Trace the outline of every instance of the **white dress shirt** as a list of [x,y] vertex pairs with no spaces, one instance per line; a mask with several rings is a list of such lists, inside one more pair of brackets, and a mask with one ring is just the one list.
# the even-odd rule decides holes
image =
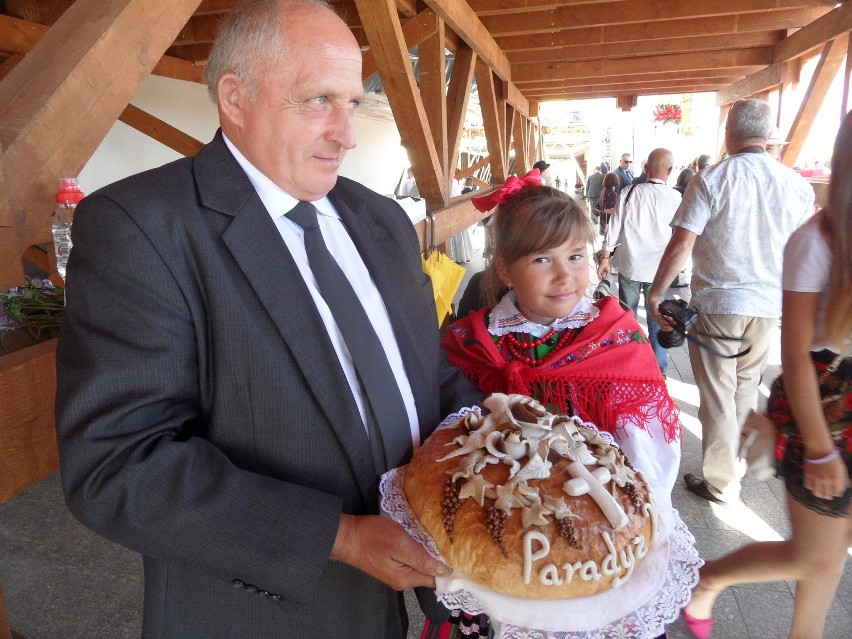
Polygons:
[[[420,444],[419,424],[413,395],[400,352],[384,302],[363,261],[333,205],[325,197],[312,203],[317,209],[319,226],[328,249],[350,282],[379,338],[397,382],[408,415],[410,431],[415,450]],[[249,162],[227,137],[223,135],[226,144],[246,174],[277,227],[299,270],[314,301],[351,389],[366,429],[366,397],[362,391],[352,359],[336,321],[320,292],[306,254],[302,228],[285,216],[299,201],[281,189]]]
[[[648,182],[626,187],[621,192],[610,220],[604,244],[604,250],[611,251],[618,247],[611,261],[613,267],[624,277],[634,281],[652,283],[664,251],[672,235],[671,222],[681,200],[681,194],[658,179],[649,179]],[[629,193],[629,199],[625,208],[624,203]]]

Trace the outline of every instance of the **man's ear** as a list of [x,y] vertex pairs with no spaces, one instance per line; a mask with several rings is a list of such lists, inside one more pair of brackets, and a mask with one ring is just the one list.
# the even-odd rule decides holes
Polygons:
[[244,106],[249,98],[246,88],[242,80],[235,73],[229,72],[222,75],[217,84],[217,97],[219,110],[226,118],[240,128],[243,124]]

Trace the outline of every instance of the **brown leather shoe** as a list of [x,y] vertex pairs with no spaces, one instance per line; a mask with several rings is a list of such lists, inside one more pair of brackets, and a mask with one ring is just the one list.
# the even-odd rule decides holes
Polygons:
[[683,478],[687,488],[690,492],[708,501],[715,503],[723,504],[723,501],[711,493],[704,479],[691,473],[686,473]]

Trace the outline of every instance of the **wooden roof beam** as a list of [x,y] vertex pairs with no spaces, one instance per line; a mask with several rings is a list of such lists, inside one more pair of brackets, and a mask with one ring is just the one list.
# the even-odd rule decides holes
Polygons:
[[[569,25],[573,28],[586,28],[600,26],[608,28],[622,24],[639,24],[663,20],[671,20],[673,16],[682,21],[714,17],[726,14],[733,15],[795,9],[810,5],[829,7],[836,3],[830,0],[750,0],[746,3],[736,0],[720,0],[716,2],[689,2],[682,0],[657,0],[652,3],[633,3],[618,1],[596,3],[593,8],[574,3],[553,7],[553,2],[547,2],[550,6],[542,10],[533,9],[522,12],[512,13],[504,11],[505,3],[500,3],[501,12],[487,16],[481,4],[490,0],[476,0],[470,3],[471,8],[483,17],[481,21],[495,38],[505,36],[541,32],[541,25]],[[536,6],[534,0],[526,6]]]
[[852,3],[847,1],[820,18],[778,43],[775,48],[774,61],[785,61],[806,55],[820,47],[825,43],[839,36],[852,30]]
[[[402,25],[402,31],[406,46],[409,51],[437,33],[437,23],[436,14],[430,9],[426,9],[420,13],[414,18]],[[371,51],[368,50],[363,52],[362,76],[364,81],[378,71],[375,59]]]
[[446,186],[440,160],[432,137],[427,129],[428,117],[416,83],[406,44],[393,0],[355,0],[363,24],[398,128],[403,146],[407,149],[420,194],[425,198],[428,211],[443,207],[447,200]]
[[511,81],[511,68],[508,60],[489,32],[477,16],[466,3],[455,0],[424,0],[426,5],[436,12],[455,33],[476,53],[478,58],[488,65],[502,81]]
[[460,145],[463,134],[466,115],[472,88],[476,58],[476,53],[462,41],[455,52],[455,60],[449,86],[447,90],[448,135],[447,142],[449,153],[447,174],[451,174],[455,169],[459,160]]
[[477,59],[475,67],[475,73],[488,151],[491,161],[492,176],[496,182],[504,182],[507,175],[505,137],[504,129],[505,123],[505,101],[499,93],[491,68],[483,61]]
[[[552,90],[568,90],[587,89],[592,90],[602,87],[625,87],[630,88],[636,85],[650,85],[654,83],[663,83],[682,82],[682,76],[677,74],[664,73],[635,75],[611,76],[603,78],[573,78],[561,80],[557,82],[539,82],[525,83],[520,86],[528,97],[543,89]],[[728,68],[715,73],[711,70],[698,71],[689,78],[692,83],[718,83],[724,86],[737,81],[742,78],[742,74],[732,74]]]
[[[47,26],[33,22],[0,14],[0,51],[15,54],[24,54],[34,47],[47,31]],[[203,68],[196,66],[185,60],[164,55],[153,68],[152,74],[175,79],[203,83]],[[5,77],[5,72],[0,77]]]
[[720,85],[716,84],[700,85],[686,85],[682,84],[651,89],[644,91],[633,90],[628,92],[610,89],[593,92],[584,92],[580,90],[568,92],[557,92],[549,93],[545,92],[531,97],[543,102],[547,101],[580,100],[603,98],[618,98],[626,96],[683,94],[713,92],[719,90]]
[[132,104],[128,104],[118,119],[129,126],[166,146],[171,149],[185,156],[193,156],[203,147],[203,143],[189,135]]
[[581,46],[645,41],[670,38],[675,34],[679,37],[726,36],[755,32],[794,29],[804,27],[829,11],[831,7],[818,7],[752,14],[730,15],[685,20],[671,19],[619,25],[615,24],[596,27],[572,28],[572,24],[566,24],[549,33],[540,33],[515,36],[495,36],[495,40],[504,52],[511,56],[511,52],[568,46]]
[[553,48],[542,48],[531,51],[516,52],[507,54],[512,65],[525,64],[540,64],[557,61],[574,61],[613,58],[636,57],[661,54],[674,54],[760,47],[773,47],[785,37],[785,32],[780,30],[742,34],[681,37],[673,37],[642,41],[573,46]]
[[840,36],[826,43],[798,112],[792,124],[788,135],[789,143],[784,149],[782,155],[782,162],[788,166],[793,166],[797,160],[802,148],[816,118],[820,107],[846,55],[849,43],[849,33]]
[[529,162],[529,132],[527,127],[528,119],[524,117],[516,111],[514,111],[513,124],[513,144],[515,152],[516,171],[518,175],[524,175],[530,170],[531,166]]
[[0,14],[0,52],[7,53],[25,53],[32,49],[48,30],[47,26],[30,21]]
[[723,105],[777,87],[792,79],[787,75],[789,61],[804,56],[823,43],[852,30],[852,3],[846,2],[780,42],[773,50],[773,63],[763,69],[719,92],[716,101],[717,105]]
[[[448,170],[448,129],[446,87],[446,43],[444,35],[444,24],[441,18],[436,18],[437,27],[435,34],[421,43],[419,50],[419,73],[420,91],[438,159],[444,183],[443,192],[448,199],[450,192],[450,182],[452,178],[452,172]],[[442,203],[446,205],[447,199]]]
[[506,82],[504,85],[504,93],[508,103],[521,114],[525,117],[529,117],[529,103],[527,99],[513,82]]
[[5,0],[6,12],[10,15],[26,20],[49,26],[54,24],[67,9],[73,4],[74,0]]
[[745,67],[763,67],[772,63],[773,49],[769,47],[762,48],[669,55],[657,55],[640,58],[627,58],[558,63],[542,65],[514,65],[513,70],[514,81],[523,92],[523,82],[550,81],[573,78],[598,78],[618,75],[656,73],[663,71],[702,71],[710,69],[735,69]]
[[0,290],[19,284],[23,277],[20,258],[29,245],[50,241],[49,221],[58,176],[78,174],[163,53],[198,5],[198,0],[179,0],[152,4],[145,0],[78,0],[58,20],[0,84],[0,163],[3,169],[0,199],[7,203],[0,207],[0,228],[14,227],[18,250],[3,250],[4,254],[15,253],[16,266],[5,259],[0,269]]

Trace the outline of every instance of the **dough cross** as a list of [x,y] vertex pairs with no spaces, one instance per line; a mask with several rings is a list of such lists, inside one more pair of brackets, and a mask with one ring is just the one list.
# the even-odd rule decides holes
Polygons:
[[611,473],[605,467],[597,467],[591,473],[581,462],[575,461],[566,468],[572,479],[563,484],[563,490],[570,496],[580,496],[588,493],[596,502],[614,529],[618,529],[628,524],[628,517],[621,506],[606,489],[603,485],[611,480]]

